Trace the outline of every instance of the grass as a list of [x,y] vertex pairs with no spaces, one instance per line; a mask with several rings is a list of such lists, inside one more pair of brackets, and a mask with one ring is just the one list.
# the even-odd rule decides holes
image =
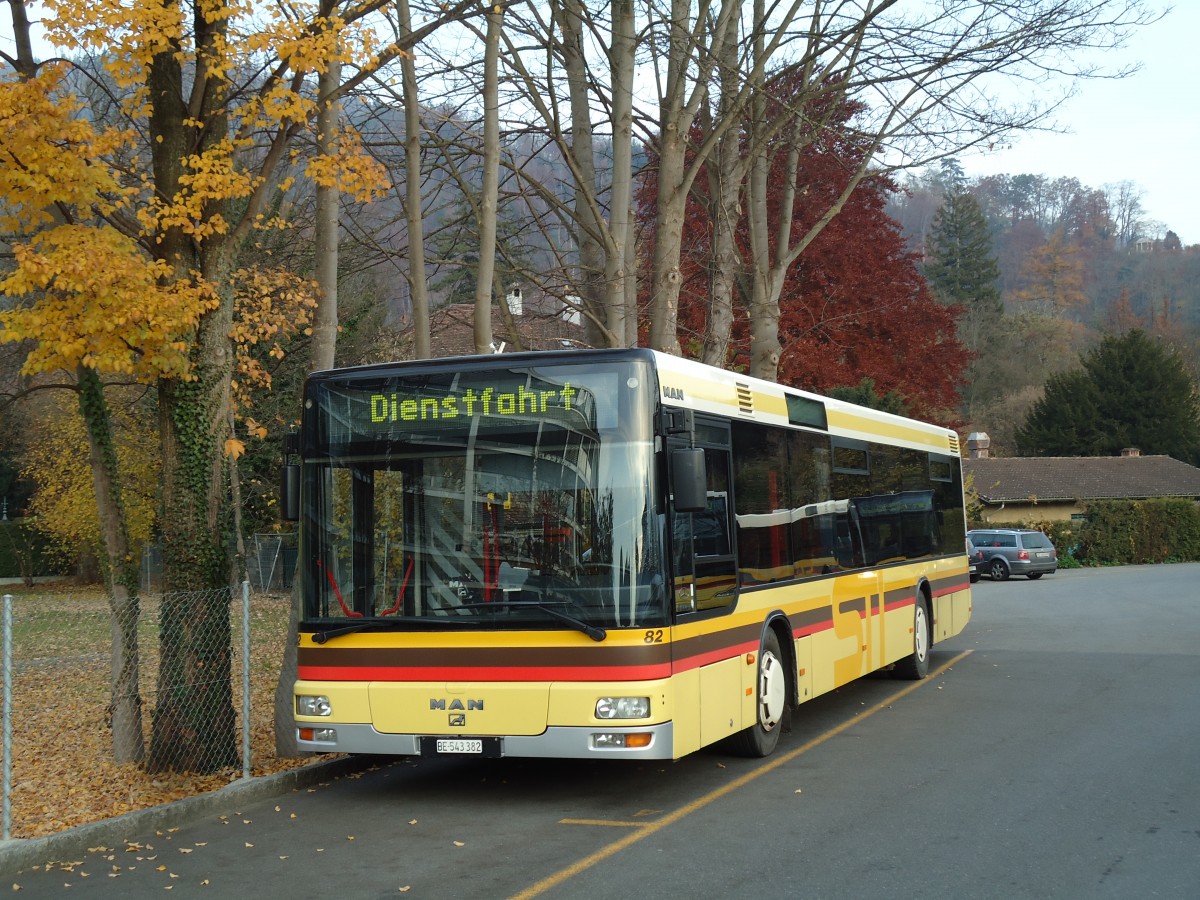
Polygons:
[[[32,588],[13,585],[0,588],[0,593],[13,595],[12,642],[12,767],[11,820],[13,837],[35,837],[216,789],[242,776],[241,766],[209,774],[181,773],[149,773],[139,766],[114,764],[107,716],[110,694],[112,621],[107,599],[101,591],[40,584]],[[279,759],[274,752],[274,696],[287,634],[289,597],[259,594],[250,598],[250,707],[249,711],[251,775],[265,775],[310,763],[313,758]],[[148,741],[158,675],[158,598],[144,597],[139,620],[140,685],[145,735]],[[237,717],[236,747],[242,747],[242,602],[238,595],[230,606],[232,626],[232,701]]]

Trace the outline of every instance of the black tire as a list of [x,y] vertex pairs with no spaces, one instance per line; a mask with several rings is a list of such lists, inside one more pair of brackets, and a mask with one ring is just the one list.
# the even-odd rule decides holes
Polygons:
[[988,571],[991,578],[996,581],[1003,581],[1008,579],[1010,574],[1010,570],[1008,565],[1002,557],[995,557],[988,563]]
[[738,755],[757,758],[769,756],[776,748],[783,728],[788,706],[789,688],[786,660],[781,651],[778,637],[773,629],[768,628],[764,636],[757,660],[758,670],[756,681],[756,723],[733,736],[729,748]]
[[914,649],[911,655],[898,661],[893,668],[893,674],[899,678],[911,680],[921,680],[927,676],[929,669],[929,655],[932,644],[932,634],[929,610],[924,594],[918,593],[914,611]]
[[1027,578],[1031,580],[1036,580],[1042,577],[1042,573],[1028,573]]

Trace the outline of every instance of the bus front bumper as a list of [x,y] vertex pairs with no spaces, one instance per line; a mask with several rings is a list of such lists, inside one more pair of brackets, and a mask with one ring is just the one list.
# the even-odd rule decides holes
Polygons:
[[[297,730],[298,749],[318,753],[345,753],[405,756],[492,756],[538,758],[604,758],[669,760],[673,758],[673,727],[671,722],[646,726],[611,728],[591,727],[549,727],[540,735],[485,738],[480,745],[496,749],[475,751],[475,745],[480,739],[472,735],[427,735],[382,733],[369,724],[337,724],[317,725],[306,721]],[[632,735],[649,736],[645,746],[622,746],[623,740]],[[451,752],[437,752],[437,739],[445,740]],[[310,731],[322,739],[305,739],[302,733]],[[463,747],[471,748],[469,752],[463,752]]]

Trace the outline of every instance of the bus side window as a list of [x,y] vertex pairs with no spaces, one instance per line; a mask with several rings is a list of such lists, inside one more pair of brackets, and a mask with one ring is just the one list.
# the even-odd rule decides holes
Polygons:
[[729,499],[729,451],[706,448],[707,488],[708,501],[706,511],[692,515],[695,561],[696,608],[700,610],[731,606],[737,597],[737,576],[731,538]]

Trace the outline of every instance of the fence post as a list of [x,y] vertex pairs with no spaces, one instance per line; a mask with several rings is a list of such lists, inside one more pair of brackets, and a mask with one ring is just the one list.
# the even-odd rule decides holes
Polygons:
[[3,638],[2,661],[3,693],[2,708],[2,736],[3,752],[2,785],[2,837],[6,842],[11,836],[12,739],[12,606],[13,598],[11,594],[4,594],[2,600],[2,622]]
[[250,651],[250,583],[248,579],[242,581],[243,593],[242,637],[243,667],[243,713],[242,718],[243,778],[249,778],[251,773],[251,729],[250,724],[251,708]]

